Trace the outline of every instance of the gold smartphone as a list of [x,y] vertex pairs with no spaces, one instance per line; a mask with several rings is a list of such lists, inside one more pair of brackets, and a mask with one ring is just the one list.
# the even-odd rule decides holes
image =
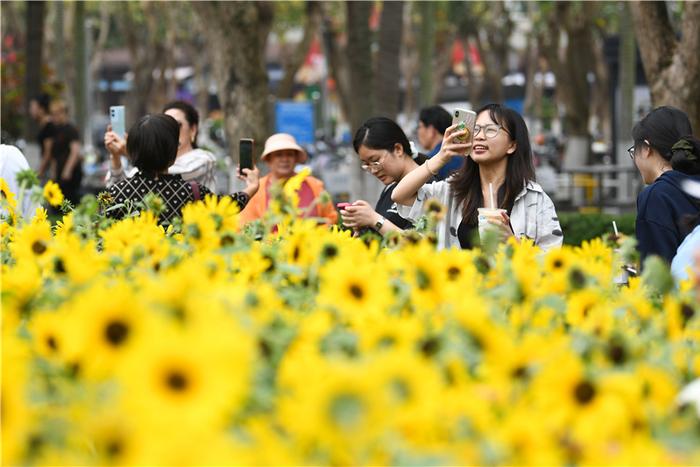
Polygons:
[[466,135],[463,137],[459,137],[454,139],[455,142],[464,143],[471,141],[473,138],[473,134],[477,115],[474,111],[462,109],[455,109],[453,113],[453,118],[452,123],[453,125],[462,123],[467,131]]

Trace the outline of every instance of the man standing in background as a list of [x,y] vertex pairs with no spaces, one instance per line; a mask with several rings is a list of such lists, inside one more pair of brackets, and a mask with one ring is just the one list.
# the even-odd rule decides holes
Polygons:
[[[452,121],[450,114],[440,105],[422,108],[419,114],[419,119],[417,133],[418,141],[421,147],[428,151],[426,155],[429,159],[440,151],[444,134],[447,128],[451,125]],[[444,180],[452,173],[459,169],[463,162],[463,157],[459,156],[454,156],[438,173],[435,180]]]

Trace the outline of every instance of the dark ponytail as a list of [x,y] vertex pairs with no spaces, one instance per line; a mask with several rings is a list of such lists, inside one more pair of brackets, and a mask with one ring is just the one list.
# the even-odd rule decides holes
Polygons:
[[671,157],[670,161],[673,169],[689,175],[700,175],[700,140],[690,135],[686,135],[679,139],[671,148]]
[[[675,165],[673,161],[674,147],[680,140],[689,138],[683,135],[692,135],[693,131],[688,117],[686,113],[676,108],[668,106],[662,106],[652,110],[633,127],[632,134],[635,145],[646,143],[660,154],[662,158],[670,162],[673,169],[690,174],[699,172],[687,172],[687,170],[698,170],[697,163],[693,164],[691,160],[685,161],[686,155],[676,150],[678,154]],[[690,137],[693,141],[697,142],[696,138]],[[697,151],[697,145],[694,150]]]

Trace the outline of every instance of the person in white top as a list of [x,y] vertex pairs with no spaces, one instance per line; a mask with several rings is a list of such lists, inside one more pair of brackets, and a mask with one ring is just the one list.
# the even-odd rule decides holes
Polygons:
[[[32,200],[28,190],[23,194],[20,193],[20,187],[17,181],[17,173],[26,170],[30,168],[26,158],[16,146],[2,144],[0,147],[0,178],[4,179],[10,191],[14,194],[17,201],[21,198],[21,206],[17,207],[24,219],[27,220],[31,219],[37,206]],[[6,215],[6,212],[1,213]]]
[[[437,226],[438,248],[458,247],[471,248],[477,245],[474,240],[478,231],[478,208],[486,207],[491,195],[489,186],[493,187],[494,206],[489,207],[502,209],[498,218],[489,218],[488,222],[494,224],[505,237],[529,238],[544,250],[561,246],[563,236],[553,202],[534,180],[535,175],[527,127],[521,116],[513,110],[498,104],[489,104],[478,111],[473,137],[468,130],[454,124],[446,130],[440,152],[403,177],[394,189],[391,199],[404,206],[398,210],[402,217],[414,221],[424,214],[426,200],[436,199],[447,207],[446,214]],[[465,164],[447,180],[426,184],[454,155],[466,155]],[[468,142],[460,142],[459,137],[465,138]]]
[[[192,105],[183,101],[174,101],[164,107],[163,113],[172,117],[180,124],[180,131],[177,158],[174,164],[168,168],[168,173],[181,175],[185,181],[194,181],[216,193],[215,171],[216,167],[216,157],[210,152],[197,147],[196,141],[199,123],[199,115]],[[104,140],[105,146],[111,156],[111,163],[106,182],[108,187],[125,178],[133,176],[135,168],[124,170],[121,157],[126,155],[126,141],[108,128]]]

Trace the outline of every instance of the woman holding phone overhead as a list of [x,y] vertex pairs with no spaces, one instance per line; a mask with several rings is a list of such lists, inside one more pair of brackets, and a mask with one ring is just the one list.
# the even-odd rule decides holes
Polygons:
[[[355,229],[370,228],[383,235],[391,231],[399,231],[413,227],[413,223],[399,215],[396,204],[391,198],[392,193],[397,183],[407,174],[419,166],[413,158],[409,140],[398,124],[389,118],[377,117],[366,120],[355,134],[353,142],[354,148],[362,163],[362,168],[370,173],[386,185],[373,209],[365,200],[359,200],[342,208],[341,213],[344,225]],[[426,157],[420,156],[419,163],[424,161]]]
[[[469,129],[454,125],[446,131],[440,152],[404,177],[395,188],[392,197],[396,202],[405,206],[399,213],[412,220],[423,215],[425,202],[433,197],[447,207],[446,217],[437,225],[438,248],[462,247],[469,248],[475,246],[481,223],[489,223],[502,237],[529,238],[544,250],[561,246],[564,237],[552,201],[535,181],[532,154],[526,124],[517,112],[499,104],[489,104],[478,110],[476,122],[471,140],[462,143],[459,138],[468,138]],[[453,155],[466,155],[466,160],[461,169],[445,181],[426,184]],[[479,216],[479,208],[491,208],[484,216]]]
[[[109,189],[113,206],[122,206],[107,211],[108,217],[121,218],[129,214],[127,205],[142,202],[145,196],[151,192],[157,195],[165,202],[165,209],[158,219],[160,224],[168,224],[176,217],[180,217],[182,208],[188,203],[199,200],[212,193],[207,187],[193,180],[187,181],[179,174],[170,173],[170,169],[176,160],[179,144],[180,125],[172,116],[161,114],[144,116],[130,128],[126,148],[131,163],[138,169],[136,173],[113,184]],[[238,177],[246,182],[246,188],[242,191],[230,195],[242,210],[249,200],[258,190],[258,170],[254,169],[242,169],[243,174]]]
[[[197,137],[199,125],[199,115],[195,108],[189,103],[182,101],[174,101],[164,106],[163,113],[174,118],[180,125],[177,156],[175,163],[169,169],[169,173],[181,175],[185,181],[194,181],[216,193],[215,171],[216,167],[216,157],[210,152],[197,147]],[[136,173],[134,169],[126,170],[122,167],[121,156],[126,156],[126,141],[109,128],[104,137],[104,144],[111,156],[111,163],[107,178],[107,187],[119,181]]]

